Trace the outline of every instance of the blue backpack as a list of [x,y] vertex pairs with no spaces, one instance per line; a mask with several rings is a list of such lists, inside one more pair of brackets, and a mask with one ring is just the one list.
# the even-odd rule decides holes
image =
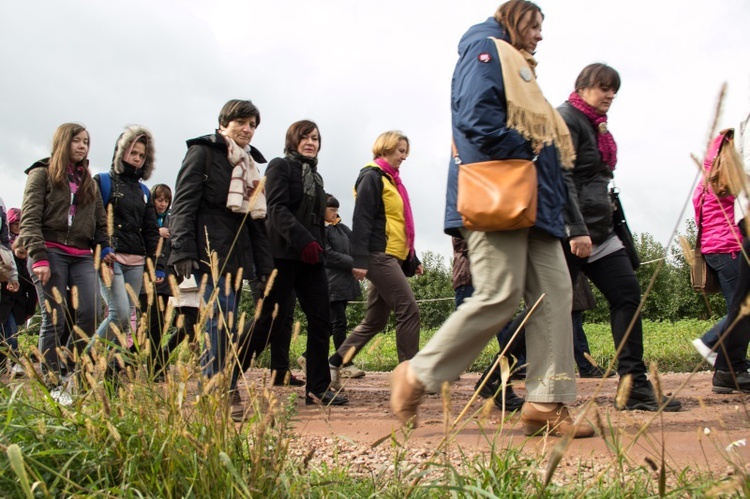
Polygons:
[[[108,205],[111,195],[111,177],[109,172],[105,173],[99,174],[99,178],[100,190],[102,197],[103,201],[103,205],[106,207]],[[141,182],[138,182],[141,188],[147,201],[150,199],[150,191],[146,185]]]

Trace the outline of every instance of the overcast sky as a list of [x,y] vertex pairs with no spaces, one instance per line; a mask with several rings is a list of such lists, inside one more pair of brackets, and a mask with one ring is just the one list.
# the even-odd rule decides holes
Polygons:
[[[222,103],[232,98],[251,99],[261,110],[261,124],[252,142],[269,160],[282,154],[285,131],[292,122],[306,118],[318,122],[322,138],[319,166],[328,190],[341,200],[343,221],[350,223],[353,204],[352,187],[360,168],[371,159],[371,146],[379,132],[401,128],[411,139],[411,154],[401,170],[415,209],[418,252],[429,249],[448,256],[451,242],[442,232],[446,175],[450,152],[450,80],[457,56],[457,42],[468,27],[490,17],[500,2],[484,0],[380,0],[372,3],[352,0],[94,1],[0,1],[0,194],[8,207],[20,206],[25,180],[24,169],[49,153],[53,131],[65,121],[85,123],[91,135],[91,171],[108,171],[115,141],[125,124],[141,123],[154,131],[157,156],[156,172],[150,181],[173,184],[186,149],[184,140],[213,132]],[[651,234],[666,244],[692,189],[696,171],[688,154],[703,154],[718,91],[724,80],[730,85],[720,126],[737,128],[750,111],[750,3],[745,0],[705,1],[661,1],[539,0],[545,16],[542,41],[537,51],[539,82],[548,100],[556,107],[566,99],[581,68],[592,62],[606,62],[619,70],[623,84],[609,114],[609,124],[619,148],[616,178],[632,230]]]

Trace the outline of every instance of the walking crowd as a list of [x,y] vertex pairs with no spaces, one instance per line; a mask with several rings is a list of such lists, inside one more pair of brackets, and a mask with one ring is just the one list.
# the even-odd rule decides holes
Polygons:
[[[392,129],[379,135],[372,146],[372,161],[362,167],[354,183],[355,202],[351,229],[341,222],[338,199],[325,190],[325,166],[317,164],[323,135],[315,121],[301,120],[288,126],[283,154],[269,161],[251,143],[262,115],[250,100],[230,100],[220,109],[216,131],[190,140],[173,190],[165,183],[146,188],[156,164],[155,138],[145,126],[129,125],[116,141],[110,172],[91,176],[88,159],[91,136],[83,125],[65,122],[54,132],[51,155],[30,165],[21,209],[0,210],[2,369],[19,375],[17,331],[39,308],[42,317],[38,346],[41,373],[58,403],[70,404],[84,358],[106,358],[106,376],[115,381],[124,367],[117,352],[146,352],[139,357],[155,382],[165,379],[172,354],[184,339],[199,356],[202,375],[214,384],[237,422],[248,417],[237,383],[263,351],[270,348],[272,385],[305,386],[305,404],[341,405],[349,403],[340,378],[365,376],[352,360],[386,326],[393,311],[399,364],[392,374],[391,408],[402,423],[416,425],[422,397],[457,379],[494,337],[513,362],[514,376],[525,378],[525,399],[517,395],[493,364],[483,375],[476,389],[503,410],[518,410],[525,434],[593,436],[591,424],[575,425],[566,404],[576,401],[575,361],[581,378],[615,376],[592,362],[582,323],[582,311],[592,308],[589,280],[608,302],[621,392],[615,403],[616,410],[681,411],[676,397],[656,394],[643,359],[643,329],[638,311],[642,293],[635,273],[638,262],[615,223],[611,190],[618,150],[606,116],[622,84],[618,71],[603,63],[592,63],[581,70],[566,101],[556,108],[547,103],[537,83],[535,52],[542,39],[543,13],[527,0],[508,0],[486,21],[471,27],[461,38],[451,93],[453,153],[449,166],[444,229],[453,239],[456,310],[420,351],[420,310],[407,278],[424,273],[415,248],[415,221],[408,191],[399,173],[412,147],[406,134]],[[717,272],[730,313],[694,345],[716,368],[712,386],[717,393],[750,392],[746,354],[750,336],[750,319],[740,311],[750,283],[745,229],[734,222],[734,194],[715,193],[706,179],[699,184],[694,197],[699,244],[709,267]],[[475,213],[472,201],[488,189],[491,199],[522,192],[523,185],[503,186],[520,173],[531,174],[532,196],[519,217],[502,226]],[[306,350],[297,360],[306,375],[301,381],[289,369],[295,304],[307,318]],[[365,318],[348,333],[347,304],[361,297],[359,281],[367,280]],[[246,280],[257,312],[244,318],[240,304]],[[721,135],[704,159],[708,180],[723,139]],[[497,183],[471,183],[470,171],[505,177]],[[146,343],[138,342],[137,330],[145,330]]]

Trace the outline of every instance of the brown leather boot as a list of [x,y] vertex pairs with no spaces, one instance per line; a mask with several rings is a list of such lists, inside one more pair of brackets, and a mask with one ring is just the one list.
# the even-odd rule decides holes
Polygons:
[[[557,408],[547,412],[541,411],[532,406],[529,402],[526,402],[521,409],[521,415],[520,419],[523,426],[524,435],[528,436],[537,435],[541,432],[555,436],[564,436],[571,432],[574,428],[573,421],[566,406],[560,402]],[[572,438],[585,438],[593,436],[595,432],[594,428],[585,421],[575,431]]]
[[411,424],[415,429],[417,425],[417,412],[423,396],[425,392],[425,388],[416,378],[411,371],[410,365],[409,361],[404,361],[395,368],[392,374],[391,389],[391,407],[394,413],[404,425]]

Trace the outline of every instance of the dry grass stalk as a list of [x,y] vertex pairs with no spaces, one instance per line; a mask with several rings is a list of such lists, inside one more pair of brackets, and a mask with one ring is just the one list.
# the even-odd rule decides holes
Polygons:
[[154,305],[154,286],[151,279],[148,274],[149,273],[144,273],[142,288],[146,295],[147,307],[152,308]]
[[53,287],[52,290],[52,295],[55,302],[59,305],[63,303],[63,296],[59,289],[57,287]]
[[649,366],[649,370],[650,374],[656,393],[656,397],[660,404],[663,399],[664,394],[662,388],[662,384],[658,368],[657,362],[651,362]]
[[255,308],[254,315],[254,319],[257,320],[259,319],[262,312],[263,305],[264,301],[264,298],[260,298],[257,302]]
[[278,270],[274,268],[268,278],[264,292],[264,298],[268,296],[272,288],[273,288],[274,282],[278,274]]
[[176,278],[173,274],[169,274],[167,278],[172,296],[179,301],[180,295],[180,289]]
[[292,341],[292,343],[296,342],[296,341],[299,336],[301,329],[301,323],[300,321],[296,321],[293,326]]
[[[154,261],[150,258],[146,258],[146,270],[145,275],[149,278],[150,282],[155,283],[156,281],[156,270],[154,265]],[[161,238],[159,241],[160,241],[161,244]]]
[[368,354],[373,354],[379,347],[383,340],[384,336],[382,335],[378,335],[378,336],[375,340],[371,342],[371,344],[368,348]]
[[621,407],[625,406],[626,403],[629,398],[632,387],[632,374],[627,374],[621,378],[617,391],[616,396],[616,404]]
[[356,347],[352,346],[347,351],[343,357],[343,365],[349,364],[355,355],[356,351]]
[[443,408],[443,420],[445,432],[445,438],[449,438],[449,434],[451,430],[451,422],[452,418],[451,413],[451,398],[452,400],[451,393],[450,382],[444,381],[441,386],[441,396]]
[[102,280],[104,284],[107,288],[111,288],[112,285],[113,273],[112,267],[106,264],[102,268],[100,273]]
[[228,272],[224,277],[225,281],[224,282],[224,291],[225,297],[229,297],[232,291],[232,276],[231,272]]
[[680,236],[679,239],[680,245],[682,249],[684,257],[689,267],[693,267],[695,256],[694,250],[685,236]]
[[70,297],[72,306],[74,310],[79,310],[80,298],[78,287],[77,285],[72,285],[70,288]]
[[712,142],[718,131],[718,125],[723,109],[723,104],[727,90],[727,84],[725,81],[722,85],[715,105],[713,119],[709,128],[706,144],[705,151],[710,149]]
[[97,272],[100,270],[101,262],[101,245],[97,244],[95,248],[93,256],[94,256],[94,267]]
[[130,301],[130,302],[133,306],[138,303],[139,303],[139,298],[130,284],[126,282],[125,285],[125,289],[129,297]]
[[111,240],[114,234],[114,208],[113,204],[108,204],[107,209],[107,234],[109,238],[110,244],[111,248]]
[[[243,273],[244,271],[242,267],[240,267],[237,272],[237,274],[235,278],[234,287],[235,292],[239,291],[242,287],[243,277]],[[227,279],[229,279],[229,275],[228,274]],[[227,283],[229,282],[228,280]]]

